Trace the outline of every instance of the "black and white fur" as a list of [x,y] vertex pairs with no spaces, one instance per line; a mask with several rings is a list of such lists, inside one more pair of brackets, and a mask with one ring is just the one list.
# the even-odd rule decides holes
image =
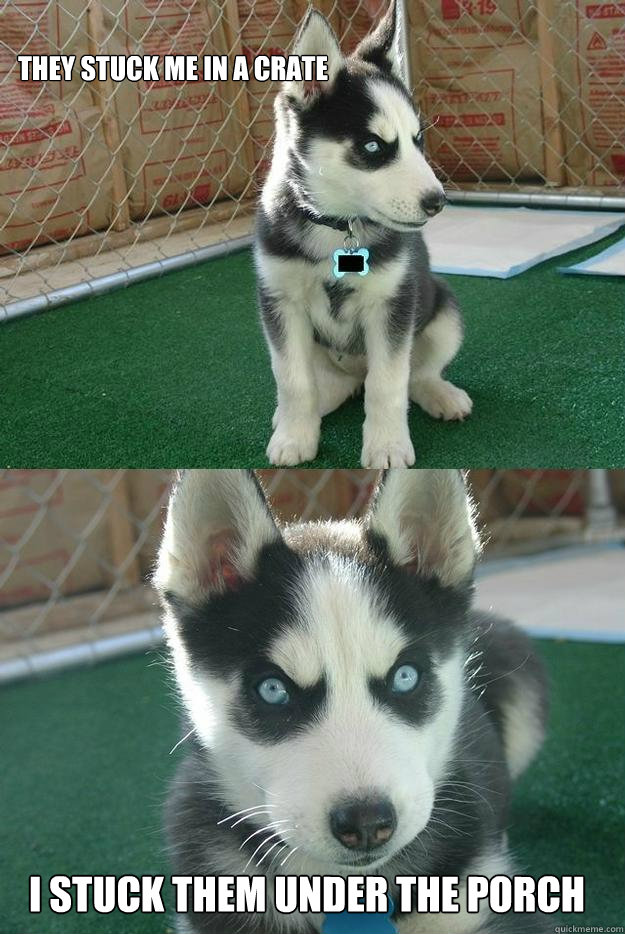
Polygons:
[[[186,716],[189,752],[172,785],[166,816],[176,874],[259,874],[340,875],[369,873],[386,876],[393,886],[396,874],[453,875],[512,873],[507,847],[507,815],[512,783],[533,758],[543,739],[546,714],[546,688],[542,669],[527,638],[509,622],[471,609],[473,565],[478,548],[471,506],[459,471],[390,470],[381,478],[365,520],[278,526],[253,473],[242,471],[189,471],[182,476],[170,502],[156,578],[165,609],[165,627]],[[270,904],[267,915],[181,915],[179,930],[199,934],[315,934],[323,922],[319,916],[278,914]],[[494,916],[486,908],[478,914],[397,915],[398,934],[463,934],[476,931],[530,932],[532,917]],[[337,807],[385,800],[395,816],[390,838],[375,848],[344,843],[333,823]],[[259,696],[259,686],[267,677],[280,678],[291,696],[288,705],[272,707]],[[417,687],[409,694],[395,695],[391,689],[398,666],[407,663],[420,672]]]
[[[472,403],[467,394],[441,376],[461,345],[463,329],[458,303],[446,285],[430,273],[428,255],[419,228],[444,205],[444,192],[423,154],[423,127],[401,75],[394,1],[377,29],[345,59],[330,25],[316,10],[308,14],[295,41],[294,54],[327,54],[329,80],[312,88],[304,82],[285,83],[275,101],[276,135],[271,168],[264,186],[259,211],[256,250],[261,315],[277,387],[277,406],[267,456],[274,465],[293,465],[316,457],[322,418],[364,385],[365,418],[361,462],[365,467],[408,466],[416,460],[406,418],[410,398],[435,418],[462,419],[471,413]],[[356,218],[353,227],[361,246],[370,250],[370,273],[363,277],[353,274],[337,280],[332,273],[332,253],[343,246],[349,218]],[[368,152],[370,144],[378,145],[379,152]]]

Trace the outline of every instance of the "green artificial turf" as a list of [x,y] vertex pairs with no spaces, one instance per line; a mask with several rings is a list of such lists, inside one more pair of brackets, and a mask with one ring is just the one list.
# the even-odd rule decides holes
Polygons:
[[[267,353],[257,319],[253,265],[246,251],[37,316],[8,323],[0,329],[2,419],[0,465],[14,467],[99,467],[264,466],[275,394]],[[461,300],[467,323],[465,345],[448,373],[474,398],[474,413],[466,423],[438,423],[412,405],[409,418],[419,466],[506,467],[621,467],[625,459],[625,383],[623,379],[623,281],[612,277],[562,276],[555,267],[585,258],[618,239],[616,235],[597,244],[545,263],[509,280],[455,276],[447,277]],[[313,467],[358,467],[363,417],[362,399],[358,397],[324,420],[319,455]]]
[[[160,815],[165,785],[185,749],[169,754],[178,737],[178,714],[164,667],[144,655],[77,670],[42,681],[18,684],[0,689],[0,931],[4,934],[158,934],[171,929],[172,919],[158,915],[55,915],[46,910],[36,916],[27,914],[28,875],[40,874],[46,883],[51,874],[168,874],[160,826]],[[517,786],[511,818],[511,845],[521,871],[537,875],[585,874],[586,913],[565,918],[569,924],[616,926],[624,923],[622,891],[625,843],[624,764],[625,646],[543,641],[538,644],[551,672],[553,707],[548,740],[540,756]]]

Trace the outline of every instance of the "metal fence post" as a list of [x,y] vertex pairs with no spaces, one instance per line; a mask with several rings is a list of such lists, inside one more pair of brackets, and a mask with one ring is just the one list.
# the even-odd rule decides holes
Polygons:
[[608,471],[604,469],[589,469],[588,476],[587,525],[587,534],[591,537],[597,534],[612,530],[616,527],[617,519],[616,510],[612,501],[611,492],[609,482]]

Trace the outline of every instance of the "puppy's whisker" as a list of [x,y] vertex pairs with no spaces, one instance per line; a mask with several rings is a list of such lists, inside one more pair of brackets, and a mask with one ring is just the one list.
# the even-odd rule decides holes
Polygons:
[[291,851],[290,852],[280,864],[280,868],[282,868],[290,857],[301,847],[297,846],[295,848],[291,849]]
[[172,755],[194,732],[194,729],[191,729],[187,734],[178,741],[170,751],[168,755]]
[[282,847],[280,847],[274,855],[271,860],[267,867],[267,872],[270,872],[276,861],[279,858],[281,853],[289,846],[289,842],[285,842]]
[[265,808],[274,807],[275,805],[264,804],[266,805],[256,805],[244,808],[225,817],[219,820],[217,823],[219,825],[228,821],[236,817],[241,814],[252,811],[257,810],[261,808]]
[[[279,839],[269,848],[257,862],[256,864],[259,868],[261,864],[274,849],[279,846],[282,841],[283,840]],[[287,843],[283,845],[288,845]]]
[[259,809],[243,816],[238,818],[235,822],[230,825],[230,830],[237,826],[244,821],[259,817],[266,814],[270,816],[273,815],[271,811],[265,808],[259,808]]
[[452,814],[468,819],[474,820],[478,819],[477,815],[473,815],[450,808],[446,807],[444,803],[436,806],[433,810],[433,812],[445,814]]
[[453,826],[440,818],[436,818],[431,816],[429,822],[443,826],[449,830],[453,833],[460,835],[469,836],[468,832],[464,831],[459,828]]
[[254,820],[254,819],[267,816],[272,817],[272,813],[268,811],[262,811],[256,812],[238,819],[235,823],[231,825],[230,830],[242,823],[249,820]]
[[433,127],[437,125],[439,121],[439,115],[435,115],[437,116],[433,119],[428,118],[420,124],[420,131],[424,131]]
[[278,829],[277,826],[279,824],[288,823],[288,819],[281,819],[283,820],[273,821],[269,823],[269,824],[262,828],[249,835],[243,842],[239,848],[240,851],[251,839],[260,834],[265,833],[269,830],[273,830]]
[[259,784],[255,782],[251,783],[257,788],[263,792],[263,793],[271,795],[273,797],[277,797],[277,794],[265,788]]
[[250,864],[254,861],[257,853],[271,840],[281,836],[280,832],[276,832],[260,843],[247,862],[245,866],[243,871],[245,873]]

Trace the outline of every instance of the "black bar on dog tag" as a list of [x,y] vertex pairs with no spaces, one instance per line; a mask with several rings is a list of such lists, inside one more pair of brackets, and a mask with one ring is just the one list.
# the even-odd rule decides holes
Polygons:
[[338,271],[346,273],[351,272],[361,273],[364,269],[364,258],[361,254],[355,253],[344,253],[338,256]]

